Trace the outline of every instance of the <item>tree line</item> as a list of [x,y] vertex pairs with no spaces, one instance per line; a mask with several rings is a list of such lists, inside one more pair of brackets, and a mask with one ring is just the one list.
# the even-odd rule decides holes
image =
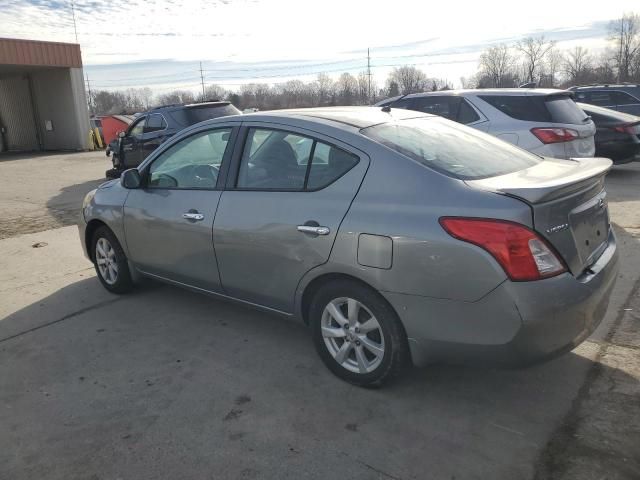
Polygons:
[[[238,91],[229,90],[219,85],[207,85],[203,94],[185,90],[177,90],[155,95],[150,88],[131,88],[121,91],[100,90],[91,92],[89,99],[90,112],[94,114],[115,114],[140,112],[154,106],[210,100],[229,100],[240,109],[251,108],[266,110],[288,108],[345,105],[369,105],[380,99],[405,94],[448,89],[452,86],[447,80],[430,77],[423,71],[410,64],[392,69],[383,85],[378,85],[372,77],[363,71],[356,75],[345,72],[335,79],[324,73],[318,74],[314,81],[290,80],[279,84],[253,83],[242,85]],[[610,23],[606,49],[596,54],[581,46],[563,50],[558,49],[555,42],[547,40],[544,36],[525,38],[512,44],[499,44],[486,48],[480,56],[476,74],[459,79],[463,88],[510,88],[528,84],[544,87],[565,88],[572,85],[596,83],[640,82],[640,15],[629,13]]]

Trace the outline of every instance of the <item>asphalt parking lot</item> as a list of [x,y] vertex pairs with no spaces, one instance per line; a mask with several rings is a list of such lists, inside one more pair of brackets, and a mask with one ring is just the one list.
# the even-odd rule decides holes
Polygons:
[[58,155],[0,157],[0,176],[5,180],[0,195],[0,479],[286,479],[315,478],[384,479],[640,479],[640,163],[615,168],[607,179],[611,219],[616,229],[622,258],[620,275],[606,318],[594,335],[576,350],[549,363],[524,370],[493,370],[444,366],[416,369],[385,389],[368,390],[350,386],[331,375],[314,352],[308,330],[301,324],[150,281],[130,296],[112,296],[101,287],[89,262],[83,258],[74,222],[84,192],[99,184],[108,165],[101,152]]

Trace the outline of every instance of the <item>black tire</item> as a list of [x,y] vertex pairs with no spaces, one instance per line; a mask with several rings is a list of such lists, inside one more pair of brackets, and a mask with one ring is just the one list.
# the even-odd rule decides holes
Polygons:
[[121,175],[121,171],[115,168],[111,168],[113,169],[106,170],[105,175],[106,178],[109,179],[115,179],[120,177]]
[[[406,333],[394,309],[377,292],[357,282],[346,280],[339,280],[324,285],[315,294],[310,306],[309,315],[309,321],[316,350],[327,367],[339,378],[356,385],[366,387],[378,387],[398,376],[402,371],[410,366],[410,358]],[[333,300],[345,298],[354,299],[365,307],[364,311],[365,319],[372,313],[380,327],[374,334],[379,338],[381,333],[384,340],[384,353],[382,359],[372,371],[364,373],[353,372],[338,362],[330,351],[330,347],[326,344],[322,331],[324,310]],[[348,362],[356,362],[355,346],[350,346],[354,354],[349,353]],[[357,340],[352,340],[360,346]]]
[[[129,269],[127,258],[118,240],[111,230],[105,226],[100,226],[94,233],[91,244],[91,254],[98,279],[107,290],[113,293],[122,294],[130,292],[133,288],[133,283]],[[98,264],[98,259],[97,244],[102,239],[106,240],[113,250],[113,261],[117,267],[117,273],[114,279],[104,277]]]

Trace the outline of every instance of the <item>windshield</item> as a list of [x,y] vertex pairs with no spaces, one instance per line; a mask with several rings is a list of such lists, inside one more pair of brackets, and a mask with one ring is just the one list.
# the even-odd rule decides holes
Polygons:
[[453,177],[463,179],[478,179],[507,174],[530,167],[540,162],[541,158],[496,138],[475,130],[438,117],[425,117],[404,120],[372,126],[361,130],[362,134],[428,167]]

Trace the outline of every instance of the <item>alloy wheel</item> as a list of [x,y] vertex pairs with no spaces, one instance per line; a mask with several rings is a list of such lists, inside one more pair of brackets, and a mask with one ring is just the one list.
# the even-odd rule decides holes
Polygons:
[[324,342],[329,352],[337,363],[351,372],[365,374],[374,371],[380,364],[384,358],[385,348],[384,336],[379,322],[367,307],[353,298],[343,297],[331,300],[326,306],[323,312],[321,322],[321,331]]
[[118,276],[118,268],[115,251],[110,242],[106,238],[102,237],[97,240],[96,245],[95,257],[99,272],[103,280],[109,285],[113,285],[116,283]]

